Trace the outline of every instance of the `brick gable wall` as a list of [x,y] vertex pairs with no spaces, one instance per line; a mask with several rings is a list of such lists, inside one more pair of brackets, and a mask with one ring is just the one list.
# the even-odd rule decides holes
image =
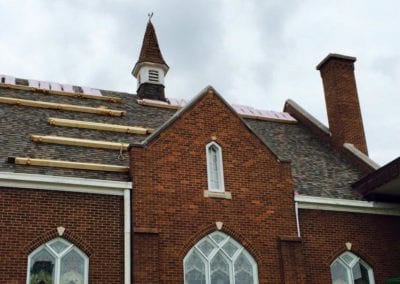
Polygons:
[[[259,277],[260,283],[281,283],[282,277],[280,272],[281,259],[278,235],[296,236],[296,229],[292,179],[289,163],[278,162],[276,157],[215,94],[208,93],[164,131],[157,138],[144,148],[134,146],[131,150],[131,168],[134,187],[132,197],[134,234],[133,245],[134,256],[133,265],[134,283],[183,283],[183,258],[191,247],[204,236],[216,229],[215,221],[223,222],[223,231],[238,240],[253,256],[258,264]],[[225,190],[231,192],[233,199],[206,198],[203,191],[207,189],[207,175],[205,146],[212,141],[212,137],[216,137],[216,142],[222,147],[224,167]]]
[[24,189],[12,189],[0,188],[0,284],[26,284],[28,256],[34,249],[52,239],[58,237],[56,228],[61,225],[66,229],[64,234],[65,238],[72,242],[89,255],[89,283],[113,283],[118,284],[123,283],[123,199],[119,196],[113,196],[47,191],[43,191]]

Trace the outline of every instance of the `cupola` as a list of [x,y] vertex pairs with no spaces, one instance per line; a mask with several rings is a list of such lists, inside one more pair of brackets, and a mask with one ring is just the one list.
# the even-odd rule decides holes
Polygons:
[[160,50],[155,30],[151,20],[151,14],[147,25],[139,58],[132,71],[132,75],[137,79],[137,95],[142,99],[151,99],[155,100],[166,101],[164,89],[165,88],[164,79],[169,69],[168,66],[164,60]]

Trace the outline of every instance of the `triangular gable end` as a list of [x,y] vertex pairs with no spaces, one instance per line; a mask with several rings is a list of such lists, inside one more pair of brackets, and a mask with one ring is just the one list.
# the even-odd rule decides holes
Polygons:
[[167,130],[171,126],[180,118],[186,113],[192,109],[204,99],[208,95],[213,95],[225,105],[236,118],[240,120],[244,127],[262,143],[276,158],[280,162],[291,162],[285,159],[278,156],[266,142],[245,123],[245,122],[233,108],[212,86],[207,86],[184,107],[178,111],[168,120],[159,128],[140,143],[134,143],[129,145],[129,148],[134,147],[146,147],[156,141],[156,138],[160,136],[160,134]]

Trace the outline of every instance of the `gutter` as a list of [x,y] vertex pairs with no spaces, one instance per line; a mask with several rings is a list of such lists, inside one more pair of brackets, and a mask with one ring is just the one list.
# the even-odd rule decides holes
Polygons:
[[340,199],[334,198],[318,197],[302,195],[296,195],[294,199],[297,204],[298,202],[298,208],[301,209],[320,210],[327,211],[346,212],[367,214],[371,214],[393,216],[400,216],[400,204],[390,203],[384,202],[380,202],[357,200]]

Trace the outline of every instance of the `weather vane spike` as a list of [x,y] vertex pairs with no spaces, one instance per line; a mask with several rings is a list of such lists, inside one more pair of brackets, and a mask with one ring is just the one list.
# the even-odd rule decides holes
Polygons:
[[151,19],[154,14],[153,12],[149,13],[148,12],[149,21],[151,21]]

